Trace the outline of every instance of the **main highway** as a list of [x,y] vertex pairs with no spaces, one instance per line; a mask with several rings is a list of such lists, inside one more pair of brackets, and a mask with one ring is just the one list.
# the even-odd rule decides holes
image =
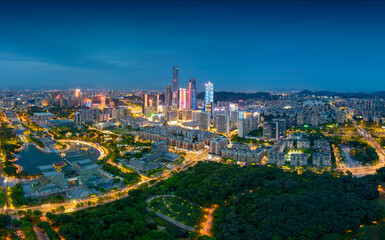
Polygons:
[[385,154],[384,150],[373,138],[370,133],[369,133],[352,118],[352,116],[348,115],[347,115],[350,120],[352,121],[358,132],[367,142],[367,143],[375,149],[379,157],[379,161],[378,164],[371,166],[367,166],[349,167],[339,161],[337,163],[338,166],[336,170],[346,171],[350,171],[353,175],[358,177],[370,174],[374,174],[376,171],[378,169],[385,166]]

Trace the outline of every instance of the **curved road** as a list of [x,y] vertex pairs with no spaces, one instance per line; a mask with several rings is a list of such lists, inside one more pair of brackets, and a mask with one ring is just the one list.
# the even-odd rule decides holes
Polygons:
[[[183,171],[199,162],[196,158],[191,158],[187,154],[185,162],[180,164],[172,169],[164,172],[157,176],[150,178],[118,191],[108,193],[88,199],[77,201],[61,203],[53,204],[48,204],[37,206],[21,208],[12,208],[4,209],[10,214],[16,213],[20,210],[24,210],[28,209],[35,210],[39,210],[45,213],[49,212],[53,209],[63,206],[66,208],[66,212],[70,212],[100,205],[101,205],[126,197],[128,191],[139,187],[143,184],[148,183],[153,180],[157,180],[150,186],[157,184],[156,183],[161,180],[166,179],[172,176],[171,172],[178,172]],[[107,198],[105,197],[111,197],[111,200],[106,200],[102,203],[97,204],[92,206],[86,206],[80,209],[76,209],[76,205],[82,202],[86,203],[90,201],[97,203],[99,197]],[[121,196],[117,195],[121,192]]]

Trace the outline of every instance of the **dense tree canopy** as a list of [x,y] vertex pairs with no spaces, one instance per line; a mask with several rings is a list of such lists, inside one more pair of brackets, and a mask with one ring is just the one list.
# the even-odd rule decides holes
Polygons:
[[154,214],[146,211],[145,199],[154,195],[173,193],[190,201],[206,206],[219,205],[214,214],[214,235],[218,239],[315,239],[324,236],[339,236],[348,230],[357,228],[362,224],[369,223],[380,218],[381,209],[373,200],[377,198],[379,194],[376,187],[377,181],[385,180],[385,170],[379,170],[377,175],[359,179],[344,175],[326,172],[322,174],[316,174],[308,171],[301,174],[294,172],[285,172],[279,168],[263,166],[253,166],[243,167],[210,162],[200,162],[196,166],[178,174],[149,188],[130,191],[129,197],[101,206],[68,214],[52,216],[56,225],[61,226],[59,233],[67,239],[172,239],[176,236],[168,229],[158,232]]

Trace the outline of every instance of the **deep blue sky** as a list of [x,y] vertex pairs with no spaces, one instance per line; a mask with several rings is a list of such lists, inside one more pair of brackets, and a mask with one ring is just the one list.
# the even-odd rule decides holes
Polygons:
[[171,85],[172,65],[178,65],[180,87],[186,87],[189,77],[195,77],[201,90],[205,81],[214,82],[216,90],[244,90],[251,91],[274,90],[303,90],[372,91],[385,90],[385,2],[375,1],[367,2],[300,1],[296,2],[284,1],[209,2],[199,1],[145,2],[123,1],[112,2],[92,1],[78,2],[74,1],[60,2],[39,1],[33,2],[18,1],[14,2],[0,1],[0,88],[68,88],[153,89],[164,89],[165,85]]

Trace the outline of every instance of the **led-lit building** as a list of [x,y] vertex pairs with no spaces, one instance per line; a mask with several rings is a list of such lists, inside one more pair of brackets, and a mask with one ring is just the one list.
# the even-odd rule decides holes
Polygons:
[[229,108],[230,118],[231,116],[231,112],[238,111],[239,109],[239,108],[238,104],[231,103],[230,105],[229,103]]
[[75,92],[75,96],[76,98],[80,98],[81,94],[81,90],[80,89],[76,89]]
[[106,97],[105,96],[101,96],[101,101],[100,99],[101,103],[100,105],[102,106],[100,107],[105,107],[106,105]]
[[173,77],[172,75],[173,79],[172,92],[172,103],[176,105],[177,103],[178,105],[178,68],[179,67],[175,66],[173,68]]
[[196,95],[197,97],[196,88],[196,80],[195,78],[191,78],[189,84],[189,89],[188,94],[189,92],[188,99],[188,108],[195,110],[196,110]]
[[92,100],[90,99],[85,99],[85,106],[90,108],[92,105]]
[[179,109],[181,109],[182,110],[187,108],[187,97],[188,93],[186,89],[182,88],[180,88],[179,91]]
[[205,84],[205,110],[206,112],[210,112],[211,116],[213,114],[213,110],[214,96],[214,90],[213,83],[209,82]]
[[153,107],[155,112],[159,111],[158,110],[159,104],[159,94],[143,94],[142,97],[142,110],[143,114],[146,108],[147,107]]

